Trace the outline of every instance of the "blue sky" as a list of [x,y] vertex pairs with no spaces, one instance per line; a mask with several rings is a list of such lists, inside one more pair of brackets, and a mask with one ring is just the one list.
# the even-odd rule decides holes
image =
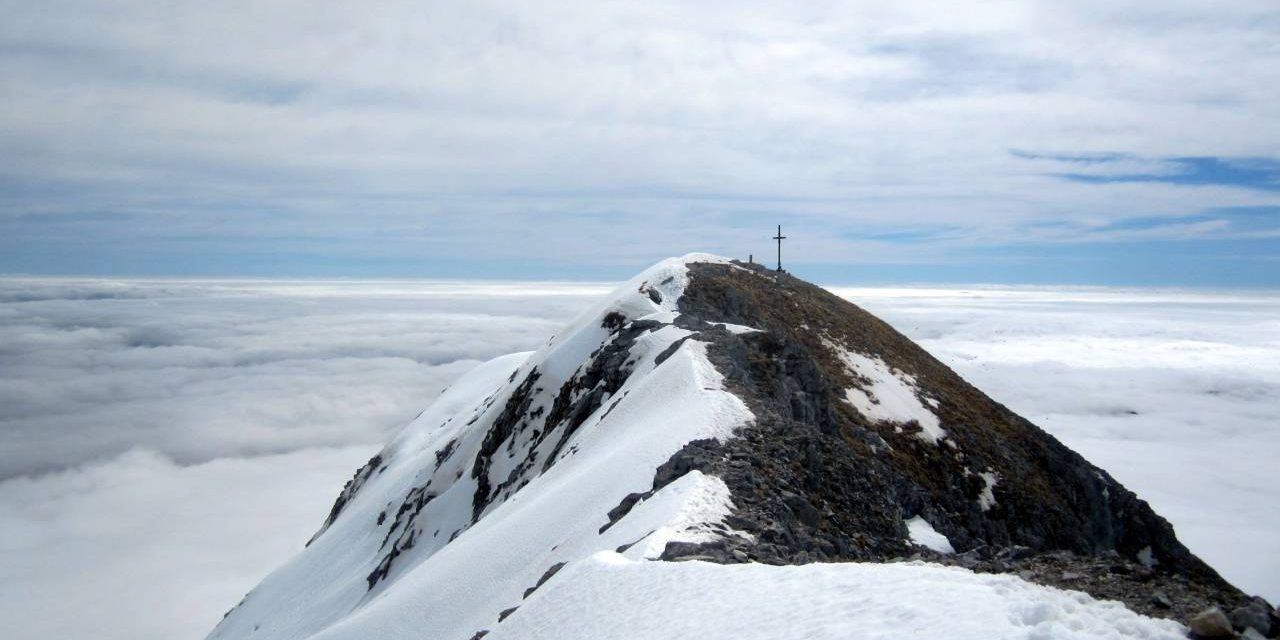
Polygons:
[[782,223],[789,237],[785,260],[794,272],[831,283],[1052,283],[1246,287],[1280,287],[1280,8],[1273,3],[1021,2],[814,2],[786,8],[754,3],[470,3],[460,6],[389,2],[297,6],[279,2],[174,3],[57,1],[6,5],[0,48],[0,273],[108,275],[618,279],[664,256],[698,250],[737,256],[772,255],[771,229]]

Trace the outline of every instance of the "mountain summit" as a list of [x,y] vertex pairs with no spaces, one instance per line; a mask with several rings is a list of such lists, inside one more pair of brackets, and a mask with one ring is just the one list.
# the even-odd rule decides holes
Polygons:
[[1182,637],[1181,625],[1146,615],[1187,620],[1208,606],[1259,612],[1263,634],[1275,611],[1245,597],[1178,542],[1170,525],[1109,475],[975,388],[890,326],[840,297],[784,273],[696,253],[654,265],[579,317],[537,351],[494,359],[461,378],[354,475],[306,549],[264,580],[216,626],[210,638],[347,638],[854,637],[1005,637],[1039,631],[1050,637]]

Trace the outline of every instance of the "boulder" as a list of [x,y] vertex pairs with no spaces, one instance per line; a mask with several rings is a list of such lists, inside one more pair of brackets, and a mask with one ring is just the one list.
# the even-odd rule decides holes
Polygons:
[[1204,638],[1226,638],[1235,637],[1231,623],[1226,614],[1216,607],[1211,607],[1200,612],[1189,620],[1188,624],[1195,637]]
[[1155,590],[1150,597],[1150,602],[1154,605],[1163,609],[1170,609],[1173,605],[1168,595],[1163,590]]
[[1253,628],[1264,636],[1269,635],[1271,630],[1271,607],[1265,602],[1259,598],[1251,601],[1246,605],[1233,609],[1228,616],[1233,628],[1243,630]]

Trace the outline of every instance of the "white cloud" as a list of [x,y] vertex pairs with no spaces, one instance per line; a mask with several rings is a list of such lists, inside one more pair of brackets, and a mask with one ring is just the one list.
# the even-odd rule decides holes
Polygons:
[[387,281],[378,282],[13,279],[0,279],[0,571],[0,614],[15,637],[158,639],[199,637],[269,570],[290,556],[318,528],[339,490],[351,473],[458,375],[488,357],[536,347],[588,301],[611,288],[590,284]]
[[98,638],[105,640],[201,638],[267,571],[295,553],[317,528],[357,461],[372,455],[377,447],[346,447],[242,459],[219,459],[183,468],[160,454],[143,450],[42,477],[0,481],[0,588],[0,616],[6,620],[6,635],[17,638]]
[[[0,613],[19,637],[197,638],[267,572],[288,558],[319,526],[343,482],[400,425],[419,411],[456,372],[491,354],[533,348],[608,286],[482,283],[25,280],[0,279],[0,466],[12,473],[25,469],[64,469],[0,481]],[[977,288],[973,289],[842,289],[838,291],[886,319],[989,394],[1028,417],[1125,483],[1172,521],[1183,541],[1243,589],[1280,600],[1280,519],[1272,461],[1280,457],[1275,419],[1280,390],[1280,299],[1273,295],[1081,288]]]
[[381,443],[460,373],[490,357],[534,347],[603,288],[591,285],[459,285],[454,283],[394,282],[352,284],[213,281],[126,281],[0,279],[0,312],[0,450],[0,477],[70,466],[139,447],[154,449],[187,464],[224,456],[282,452],[307,447]]

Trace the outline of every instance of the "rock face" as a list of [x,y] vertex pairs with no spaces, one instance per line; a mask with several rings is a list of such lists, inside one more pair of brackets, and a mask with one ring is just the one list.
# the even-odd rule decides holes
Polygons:
[[[691,338],[707,342],[709,357],[725,377],[727,388],[744,399],[757,419],[726,443],[693,443],[670,461],[677,469],[698,469],[726,480],[737,507],[727,524],[755,536],[755,541],[727,539],[698,545],[676,544],[663,557],[704,556],[731,563],[735,549],[758,561],[781,563],[844,560],[886,560],[916,555],[990,571],[1029,571],[1033,580],[1088,591],[1152,615],[1186,615],[1211,603],[1236,604],[1244,597],[1178,541],[1169,523],[1113,478],[1028,421],[986,396],[892,327],[849,302],[802,280],[753,265],[694,264],[680,306],[680,325],[696,332]],[[948,539],[960,556],[949,558],[911,543],[905,522],[919,516]],[[1150,595],[1159,588],[1170,606],[1154,605]],[[757,331],[729,331],[722,323],[751,327]],[[672,475],[659,472],[655,489]]]
[[928,560],[1082,591],[1125,603],[1137,612],[1186,621],[1210,606],[1233,612],[1229,624],[1274,632],[1270,605],[1252,603],[1179,543],[1169,523],[1113,478],[975,388],[890,326],[841,298],[786,274],[710,256],[696,255],[662,262],[634,278],[531,354],[513,354],[482,365],[455,383],[351,479],[307,548],[263,581],[214,630],[212,638],[499,637],[585,562],[602,554],[622,555],[622,561],[701,560],[725,564],[807,565],[814,562]]

